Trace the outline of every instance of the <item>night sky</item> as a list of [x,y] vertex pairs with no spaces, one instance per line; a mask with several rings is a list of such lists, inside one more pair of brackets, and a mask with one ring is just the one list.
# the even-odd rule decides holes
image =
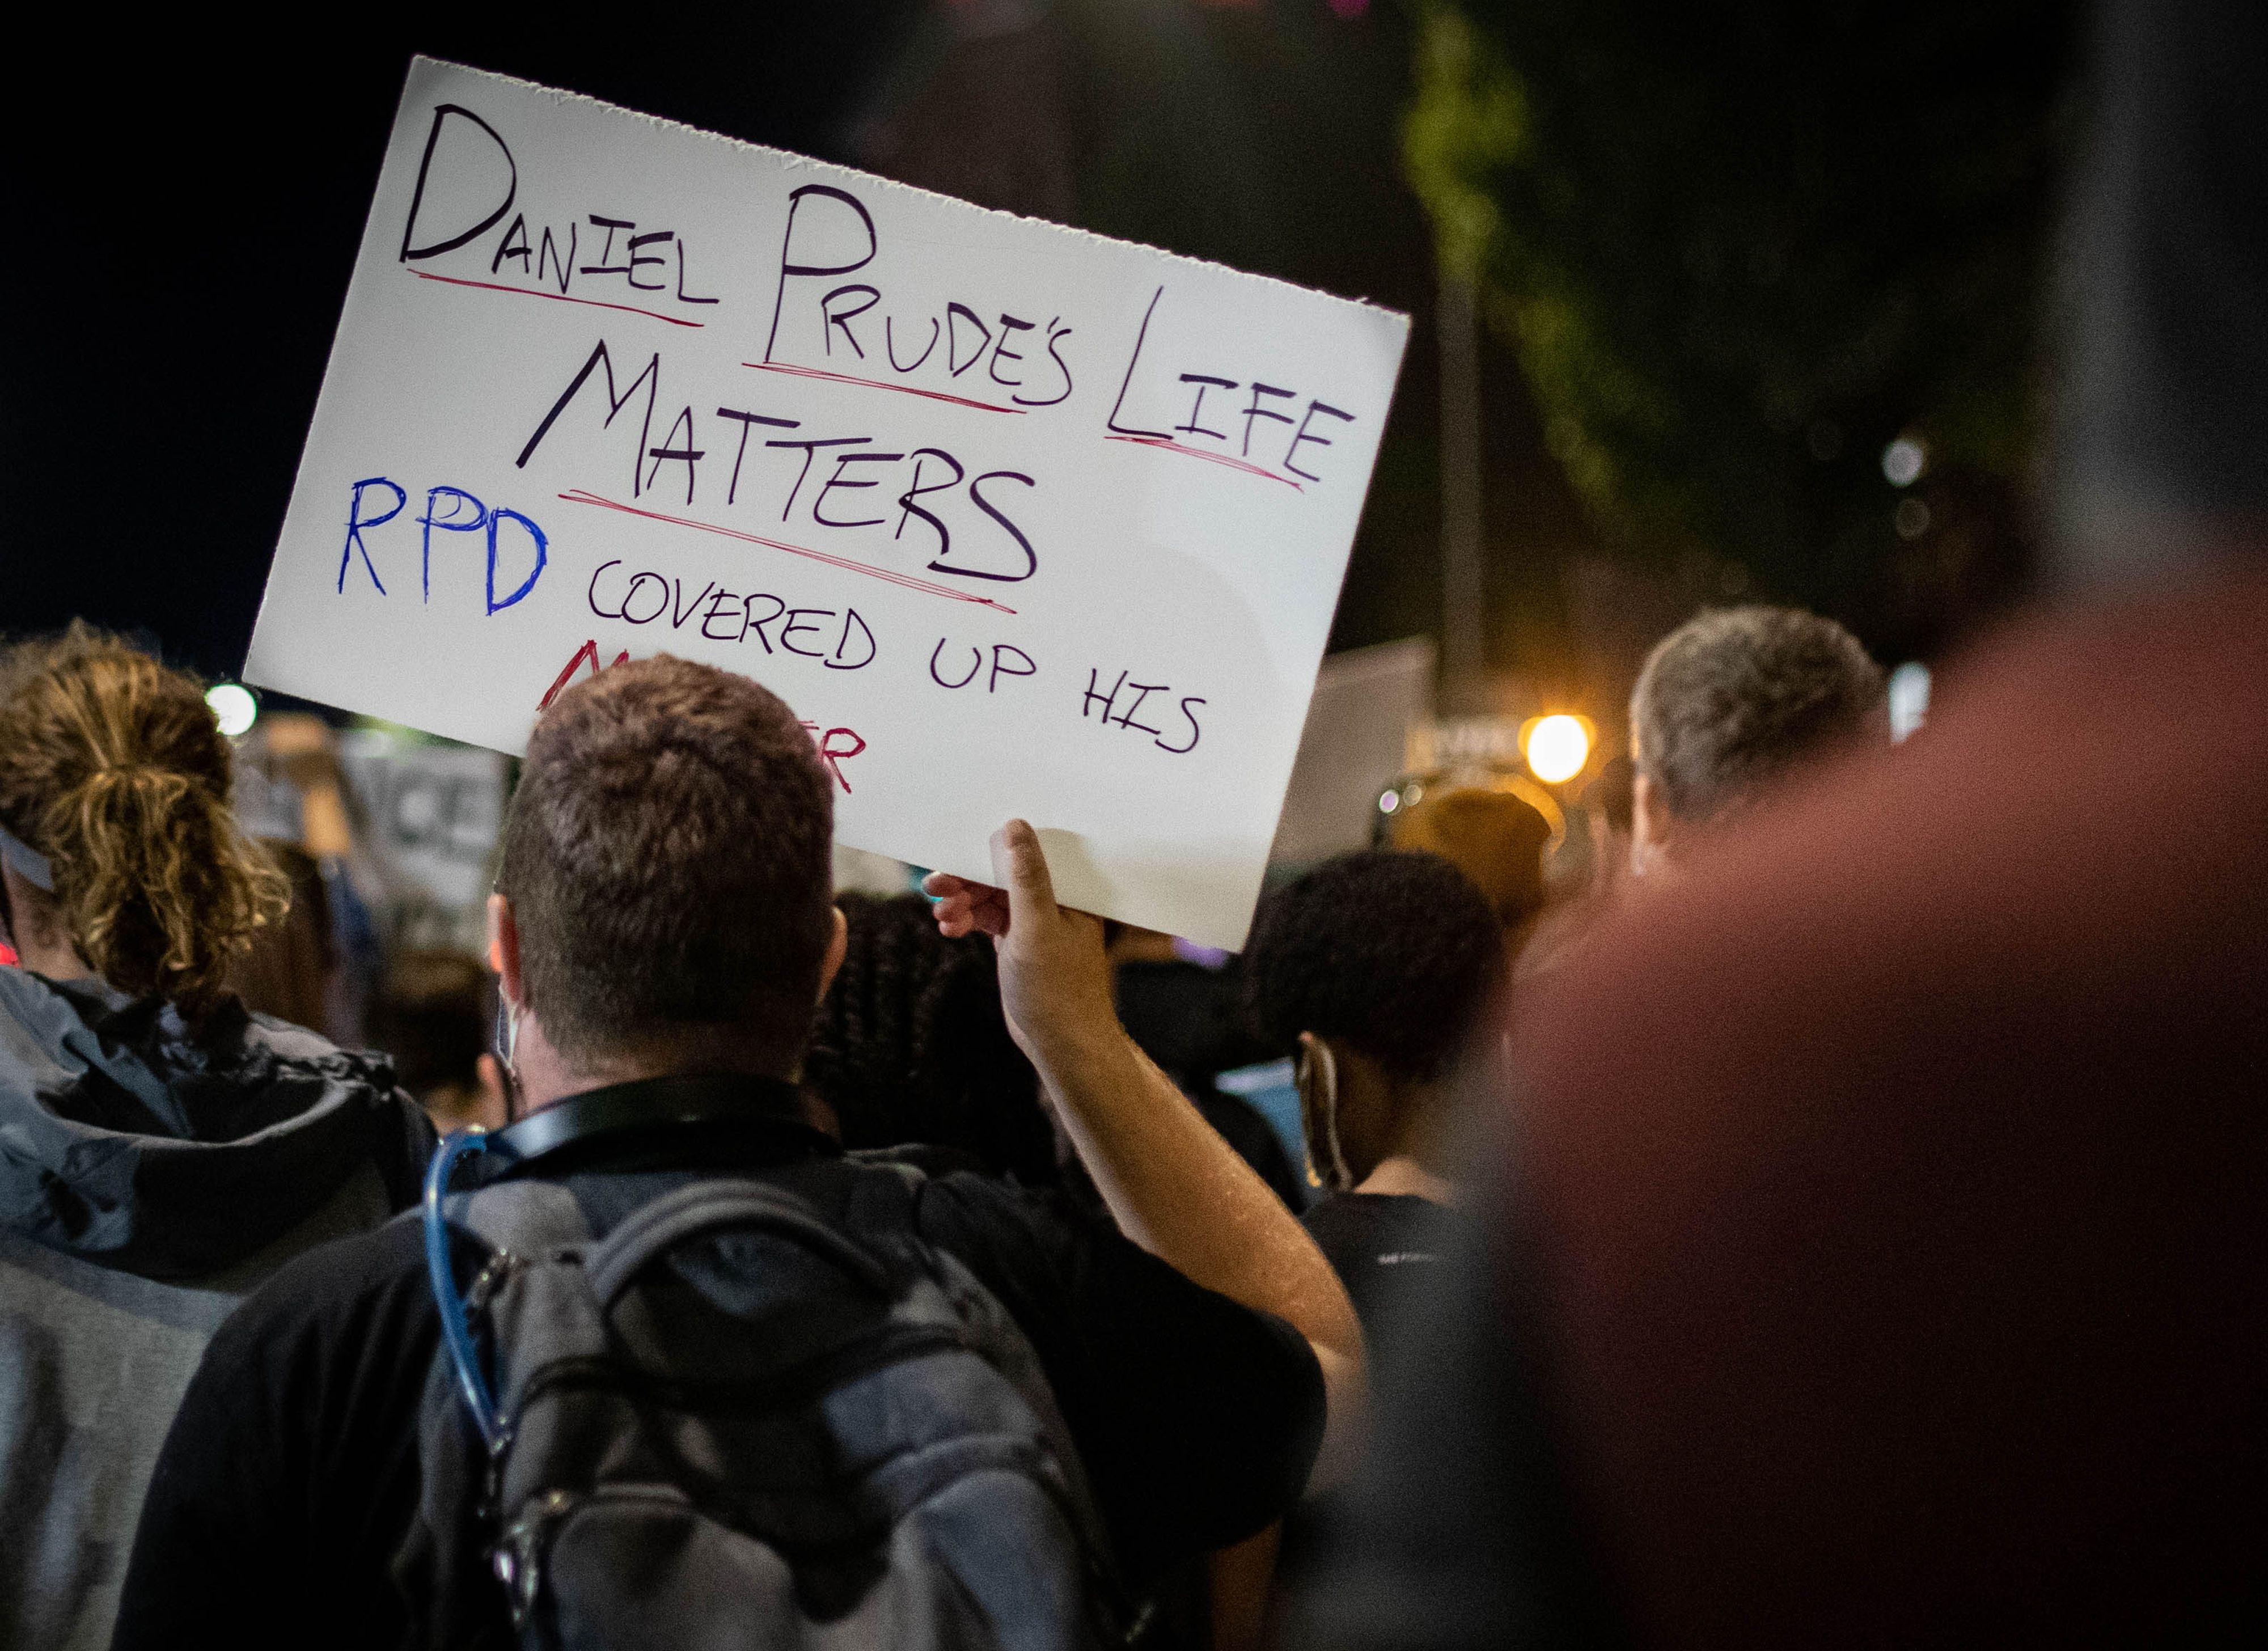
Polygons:
[[[406,5],[324,12],[322,31],[293,41],[255,31],[217,35],[205,13],[171,40],[135,33],[53,41],[8,112],[7,217],[27,233],[19,256],[0,259],[9,321],[0,415],[0,624],[11,634],[52,627],[75,615],[153,635],[170,658],[216,674],[240,667],[409,58],[418,50],[571,88],[747,139],[833,157],[843,149],[844,125],[916,15],[904,0],[828,0],[828,4],[543,8]],[[34,66],[18,54],[12,81]]]
[[[1397,132],[1410,86],[1409,21],[1402,7],[1334,7],[1321,0],[832,0],[763,4],[524,7],[407,5],[325,16],[321,31],[295,34],[210,21],[120,28],[88,11],[12,63],[0,202],[12,241],[0,265],[10,321],[0,358],[0,633],[39,631],[79,615],[139,635],[176,662],[219,676],[240,667],[409,58],[419,51],[560,86],[729,135],[844,162],[973,200],[1390,305],[1417,320],[1331,642],[1341,648],[1436,630],[1440,600],[1437,388],[1431,227],[1401,173]],[[1587,534],[1506,350],[1484,344],[1491,652],[1533,667],[1536,615],[1551,629],[1565,556]]]

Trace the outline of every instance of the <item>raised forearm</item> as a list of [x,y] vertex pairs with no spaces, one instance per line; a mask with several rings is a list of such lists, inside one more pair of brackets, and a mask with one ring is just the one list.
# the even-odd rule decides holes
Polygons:
[[1123,1232],[1189,1279],[1234,1301],[1282,1318],[1307,1338],[1324,1367],[1330,1419],[1310,1488],[1335,1483],[1351,1452],[1363,1385],[1364,1353],[1360,1327],[1344,1288],[1313,1241],[1264,1183],[1209,1124],[1172,1081],[1115,1025],[1079,1037],[1071,1047],[1037,1051],[1039,1065],[1068,1133]]

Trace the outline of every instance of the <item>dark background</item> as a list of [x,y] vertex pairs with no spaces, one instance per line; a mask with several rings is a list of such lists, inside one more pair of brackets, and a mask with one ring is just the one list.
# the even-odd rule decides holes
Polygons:
[[[18,633],[85,617],[152,634],[171,659],[219,675],[240,667],[409,57],[420,50],[584,92],[731,135],[881,171],[954,193],[1417,312],[1421,317],[1333,644],[1340,647],[1433,629],[1439,596],[1430,244],[1424,212],[1399,176],[1395,127],[1408,89],[1407,18],[1388,8],[1344,20],[1320,0],[1263,7],[1103,0],[1037,10],[901,0],[828,0],[828,4],[385,7],[333,33],[280,39],[266,29],[182,28],[109,41],[93,26],[40,54],[58,72],[9,110],[5,217],[23,238],[0,269],[11,325],[0,393],[0,627]],[[1498,440],[1506,481],[1492,491],[1535,534],[1580,534],[1572,505],[1529,430],[1529,441]],[[1522,407],[1508,357],[1493,375]]]
[[[1331,639],[1336,649],[1440,630],[1440,498],[1434,225],[1444,188],[1487,197],[1501,226],[1484,273],[1482,358],[1487,649],[1500,709],[1587,708],[1606,723],[1644,646],[1705,600],[1795,599],[1844,618],[1887,660],[1940,652],[2021,590],[2033,539],[2026,479],[2036,417],[2036,300],[2052,214],[2073,9],[2051,0],[828,0],[824,4],[394,6],[315,28],[69,18],[18,55],[8,100],[0,262],[0,631],[40,630],[77,615],[144,635],[174,660],[217,675],[240,667],[409,56],[422,50],[1004,207],[1389,305],[1417,322]],[[1404,159],[1404,118],[1421,101],[1454,132],[1506,87],[1523,114],[1517,144],[1432,166]],[[1932,440],[1931,531],[1896,534],[1880,446],[1907,429]],[[1443,20],[1469,29],[1480,67],[1443,77]],[[1543,345],[1534,316],[1573,318]]]

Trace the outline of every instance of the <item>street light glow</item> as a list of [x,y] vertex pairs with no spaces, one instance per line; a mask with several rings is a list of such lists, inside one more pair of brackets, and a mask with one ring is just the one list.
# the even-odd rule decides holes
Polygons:
[[1570,714],[1552,714],[1538,719],[1528,728],[1522,749],[1531,770],[1546,784],[1560,784],[1581,772],[1590,755],[1591,738],[1589,728],[1582,719]]
[[1885,479],[1896,487],[1904,488],[1918,481],[1926,469],[1928,457],[1926,445],[1917,438],[1902,436],[1887,445],[1882,453],[1881,467]]
[[254,726],[258,715],[257,703],[250,690],[235,682],[222,682],[211,687],[205,697],[207,704],[216,717],[221,733],[232,739],[241,736]]

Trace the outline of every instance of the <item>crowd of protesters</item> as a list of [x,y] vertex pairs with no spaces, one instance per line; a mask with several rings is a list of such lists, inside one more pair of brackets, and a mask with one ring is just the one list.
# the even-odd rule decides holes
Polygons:
[[[2156,132],[2146,98],[2121,116],[2148,139],[2074,209],[2110,244],[2171,214],[2213,265],[2136,264],[2128,300],[2182,293],[2234,322],[2218,334],[2089,311],[2072,429],[2096,483],[2155,512],[2093,515],[2071,595],[1957,661],[1920,736],[1892,744],[1881,668],[1837,623],[1782,607],[1704,611],[1657,643],[1629,701],[1627,792],[1589,813],[1583,887],[1547,874],[1573,829],[1514,787],[1450,784],[1266,895],[1244,955],[1228,961],[1060,905],[1033,826],[1002,822],[990,883],[940,873],[897,896],[836,891],[830,783],[792,709],[748,678],[666,656],[615,666],[562,693],[537,722],[504,818],[484,954],[403,948],[379,968],[325,842],[270,840],[239,823],[239,759],[190,676],[83,624],[0,653],[0,1645],[1167,1647],[1170,1647],[2255,1642],[2268,1617],[2268,1249],[2262,991],[2268,980],[2260,450],[2158,439],[2200,407],[2268,437],[2257,376],[2237,382],[2215,352],[2268,335],[2268,262],[2228,210],[2257,176],[2145,191],[2137,181],[2195,131]],[[2140,62],[2176,81],[2214,58],[2191,10],[2112,10]],[[1299,1122],[1289,1141],[1227,1074],[1288,1059]]]

